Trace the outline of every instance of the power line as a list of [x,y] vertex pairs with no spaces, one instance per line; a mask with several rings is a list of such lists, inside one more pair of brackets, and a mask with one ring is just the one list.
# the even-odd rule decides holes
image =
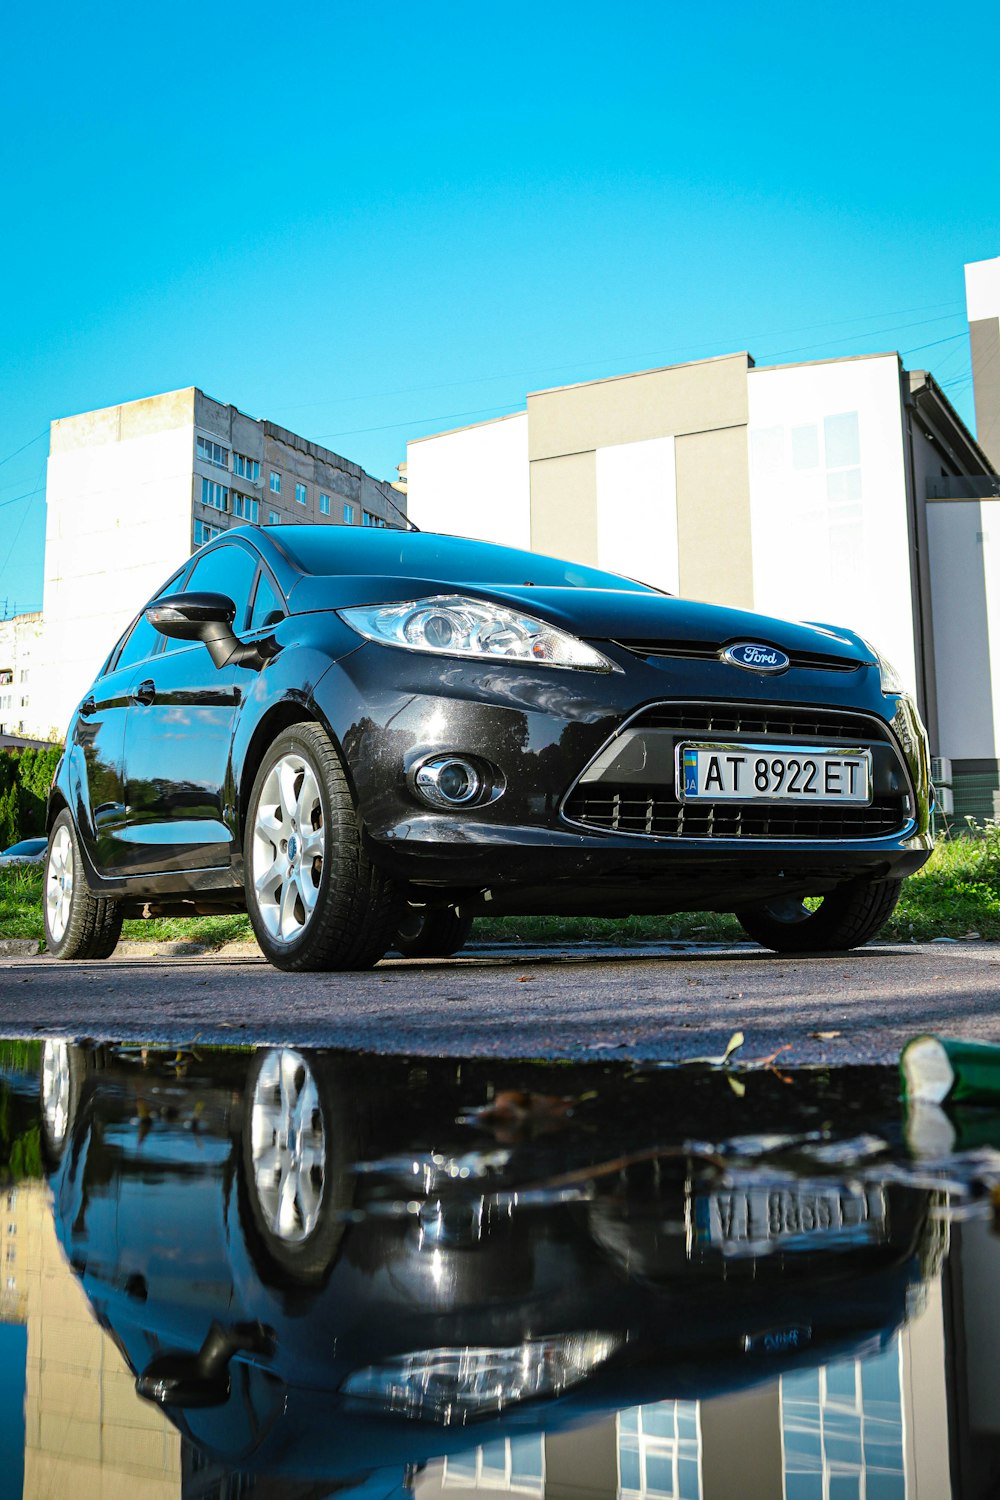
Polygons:
[[22,493],[21,495],[14,497],[0,503],[0,508],[4,508],[25,499],[35,496],[44,492],[45,486],[41,485],[31,491]]
[[425,422],[450,421],[465,417],[483,416],[489,413],[502,414],[520,407],[523,404],[519,401],[477,410],[446,414],[431,415],[418,418],[410,418],[401,422],[322,435],[317,440],[324,443],[342,437],[382,431],[394,430],[405,427],[419,425]]
[[13,452],[7,455],[4,459],[0,460],[0,468],[10,461],[49,433],[48,427]]
[[912,347],[906,350],[900,351],[901,355],[907,355],[944,344],[953,342],[967,337],[967,331],[964,330],[956,334],[937,340]]
[[26,507],[23,513],[7,554],[2,564],[0,564],[0,577],[2,577],[17,545],[22,530],[31,507]]
[[[665,357],[663,348],[656,351],[632,352],[626,355],[583,356],[560,364],[492,375],[467,377],[462,379],[414,387],[330,397],[323,400],[275,407],[276,412],[292,412],[363,400],[384,399],[403,394],[422,394],[430,391],[482,384],[509,379],[518,379],[570,369],[601,360],[628,360]],[[952,315],[961,310],[962,303],[951,301],[832,320],[789,328],[745,335],[746,340],[786,336],[790,334],[890,317],[907,315],[912,312],[935,311],[944,307],[952,309]],[[696,345],[675,347],[666,352],[673,357],[704,348],[708,344],[720,342],[717,336]],[[845,336],[849,338],[869,336],[863,332]],[[894,327],[874,331],[892,332]]]

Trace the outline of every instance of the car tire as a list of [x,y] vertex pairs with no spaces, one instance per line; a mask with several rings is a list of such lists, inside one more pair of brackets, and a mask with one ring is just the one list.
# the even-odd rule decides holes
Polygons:
[[762,945],[782,953],[805,953],[823,951],[844,951],[860,946],[875,937],[892,914],[899,898],[902,881],[856,882],[838,888],[824,896],[819,907],[812,911],[799,899],[789,897],[735,913],[748,936]]
[[72,1137],[86,1071],[85,1054],[77,1047],[62,1039],[47,1039],[42,1045],[39,1085],[39,1104],[40,1132],[43,1162],[48,1173],[57,1168]]
[[113,953],[120,936],[122,921],[120,905],[116,900],[94,896],[87,886],[79,840],[72,815],[65,809],[57,815],[50,832],[44,868],[43,905],[45,939],[48,952],[58,960],[106,959]]
[[242,1133],[240,1199],[243,1224],[258,1272],[265,1283],[289,1290],[323,1285],[337,1260],[354,1206],[357,1186],[358,1130],[344,1097],[339,1097],[328,1059],[311,1059],[292,1048],[264,1049],[254,1057],[247,1080]]
[[250,920],[263,953],[276,967],[290,971],[367,969],[374,965],[390,947],[402,904],[394,884],[370,863],[363,846],[361,827],[340,758],[330,738],[317,723],[299,723],[278,736],[264,756],[249,797],[244,839],[246,905]]
[[467,942],[473,926],[473,917],[461,914],[454,906],[439,910],[422,910],[411,909],[403,913],[393,941],[392,947],[404,957],[422,958],[447,957],[457,953]]

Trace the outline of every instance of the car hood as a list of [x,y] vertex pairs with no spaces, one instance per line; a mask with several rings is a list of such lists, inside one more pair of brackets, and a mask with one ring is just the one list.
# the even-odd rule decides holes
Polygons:
[[339,577],[304,576],[293,588],[289,602],[294,613],[462,593],[492,599],[545,620],[578,636],[617,641],[634,649],[676,647],[681,654],[712,654],[728,644],[749,641],[778,647],[790,655],[830,658],[850,666],[873,662],[871,650],[852,631],[828,626],[784,620],[743,610],[636,589],[601,589],[497,585],[417,578],[346,575]]

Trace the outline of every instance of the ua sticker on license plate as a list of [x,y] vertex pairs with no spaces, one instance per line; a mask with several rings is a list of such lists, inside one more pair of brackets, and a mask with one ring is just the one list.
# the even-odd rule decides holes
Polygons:
[[872,759],[870,750],[744,744],[688,743],[677,746],[677,794],[680,801],[790,801],[816,804],[843,803],[867,805],[871,803]]

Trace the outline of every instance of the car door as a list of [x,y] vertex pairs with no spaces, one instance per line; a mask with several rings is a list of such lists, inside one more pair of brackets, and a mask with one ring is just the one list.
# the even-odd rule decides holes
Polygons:
[[[124,746],[126,818],[124,834],[129,874],[152,873],[225,867],[231,858],[234,797],[230,769],[230,754],[240,694],[234,666],[216,669],[205,645],[158,638],[160,648],[137,670],[131,683]],[[236,539],[217,545],[199,556],[188,578],[185,591],[221,593],[233,599],[236,606],[234,629],[244,629],[259,558],[250,545]]]
[[[124,838],[126,823],[126,801],[124,783],[124,750],[126,721],[130,702],[129,691],[138,663],[156,649],[160,638],[140,613],[110,656],[106,666],[81,704],[71,730],[67,753],[82,756],[81,803],[74,811],[80,835],[97,871],[108,876],[119,872],[127,860],[128,846]],[[183,573],[180,569],[159,592],[166,593],[177,587]]]

